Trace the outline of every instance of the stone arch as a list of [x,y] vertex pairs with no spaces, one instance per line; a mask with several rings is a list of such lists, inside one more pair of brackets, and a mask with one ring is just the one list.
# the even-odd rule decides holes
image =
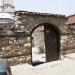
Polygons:
[[61,31],[56,25],[49,23],[41,23],[32,28],[31,33],[30,31],[30,36],[31,36],[35,29],[39,27],[40,26],[44,25],[48,25],[55,29],[59,35],[60,33],[61,35]]
[[[57,47],[58,49],[57,49],[57,52],[58,52],[57,58],[55,58],[50,60],[49,53],[50,51],[46,51],[46,62],[49,62],[50,61],[58,60],[60,56],[60,34],[61,33],[58,27],[56,27],[55,25],[49,23],[42,23],[42,24],[40,24],[33,28],[30,35],[31,36],[31,49],[32,49],[32,35],[34,31],[35,31],[37,28],[41,26],[44,26],[44,35],[47,35],[45,34],[45,30],[46,28],[48,29],[50,27],[50,29],[49,29],[51,31],[52,30],[54,36],[56,36],[58,42],[57,43],[58,44],[58,47]],[[46,44],[48,43],[46,42],[47,41],[47,37],[45,37],[45,46],[46,48],[44,49],[48,50],[47,47],[46,47],[47,45]],[[33,65],[37,65],[35,63],[32,62],[33,63]],[[33,56],[32,57],[33,58]],[[51,29],[51,30],[50,29]],[[50,43],[49,43],[50,44]],[[48,55],[47,55],[48,54]],[[56,57],[56,56],[55,56]]]

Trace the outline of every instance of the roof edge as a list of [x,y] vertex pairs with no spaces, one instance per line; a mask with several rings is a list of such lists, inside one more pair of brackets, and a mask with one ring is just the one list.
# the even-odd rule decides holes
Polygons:
[[75,16],[75,14],[73,14],[68,16],[66,17],[70,17]]
[[19,10],[14,13],[17,14],[15,13],[27,14],[37,15],[50,16],[61,17],[66,18],[66,16],[64,15],[58,14],[46,13],[35,12],[25,11]]

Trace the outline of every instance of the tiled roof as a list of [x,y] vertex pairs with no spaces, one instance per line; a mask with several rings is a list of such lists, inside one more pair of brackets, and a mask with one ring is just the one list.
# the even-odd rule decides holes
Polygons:
[[68,16],[68,19],[67,24],[75,24],[75,15],[70,15],[72,16]]

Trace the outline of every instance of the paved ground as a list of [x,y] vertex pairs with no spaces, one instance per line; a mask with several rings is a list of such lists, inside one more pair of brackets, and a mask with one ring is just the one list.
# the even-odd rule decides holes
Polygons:
[[28,64],[21,64],[23,65],[19,64],[21,65],[11,66],[12,71],[12,75],[75,75],[75,53],[71,54],[70,54],[66,56],[67,57],[62,60],[60,60],[52,62],[47,63],[34,67]]

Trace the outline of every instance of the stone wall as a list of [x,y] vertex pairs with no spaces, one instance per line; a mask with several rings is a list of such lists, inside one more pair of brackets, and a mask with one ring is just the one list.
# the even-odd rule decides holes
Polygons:
[[74,53],[75,51],[75,25],[74,24],[72,25],[67,25],[67,32],[69,33],[62,35],[61,36],[61,50],[63,55],[67,54],[68,53]]
[[[27,40],[24,38],[20,38],[16,39],[15,37],[1,37],[0,40],[0,47],[1,51],[0,49],[1,53],[0,51],[0,56],[4,58],[8,58],[9,60],[6,61],[11,61],[7,63],[13,64],[11,65],[18,63],[24,62],[28,61],[27,62],[31,61],[27,58],[30,57],[30,52],[32,51],[29,51],[30,49],[29,45],[27,48],[26,43]],[[13,63],[13,62],[14,62],[15,63]]]
[[45,14],[41,13],[42,14],[38,13],[26,12],[21,11],[17,11],[16,14],[16,27],[17,31],[21,31],[20,32],[24,31],[28,33],[28,31],[30,35],[31,33],[31,31],[37,26],[42,25],[46,23],[52,24],[54,27],[57,27],[61,35],[61,32],[63,34],[67,33],[67,28],[65,26],[65,21],[67,21],[67,18],[65,16],[61,15],[55,15],[57,14],[53,15],[55,14],[49,14],[43,13]]
[[[7,58],[7,60],[10,65],[14,65],[22,63],[30,63],[31,61],[31,46],[32,48],[31,40],[32,40],[31,38],[32,32],[34,29],[35,28],[46,23],[53,25],[58,30],[60,34],[60,56],[63,55],[67,54],[65,53],[70,53],[75,51],[75,39],[74,30],[72,30],[70,26],[66,25],[67,18],[66,17],[62,15],[46,14],[40,13],[42,14],[38,13],[21,11],[17,11],[15,14],[16,18],[16,21],[14,25],[10,24],[12,25],[5,25],[6,27],[3,26],[1,27],[2,31],[1,29],[0,33],[5,33],[1,35],[0,38],[0,57],[4,57],[6,60]],[[9,33],[11,34],[12,32],[12,35],[11,36],[6,34]],[[7,30],[7,33],[6,32]]]
[[15,23],[13,22],[14,23],[9,23],[5,24],[5,23],[0,24],[0,57],[3,57],[5,60],[6,58],[9,65],[14,65],[22,63],[28,63],[26,62],[30,63],[31,59],[31,54],[30,43],[30,39],[29,41],[30,37],[26,37],[25,34],[25,33],[23,30],[22,32],[17,30],[16,27]]

